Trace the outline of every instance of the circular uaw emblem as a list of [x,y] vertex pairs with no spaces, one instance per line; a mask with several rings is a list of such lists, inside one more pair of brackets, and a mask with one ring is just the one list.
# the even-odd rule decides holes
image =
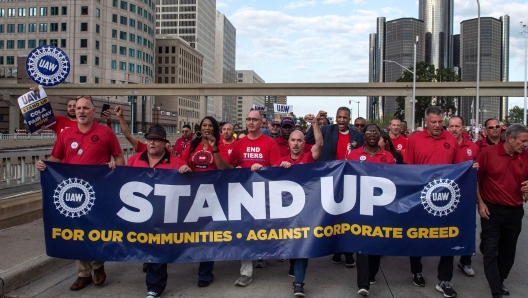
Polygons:
[[28,56],[26,62],[26,70],[29,76],[35,83],[46,86],[54,86],[63,82],[68,76],[70,69],[70,62],[65,52],[55,46],[45,45],[33,49]]
[[453,180],[447,179],[439,179],[431,182],[425,187],[421,194],[421,202],[424,208],[427,212],[436,216],[446,216],[454,211],[459,203],[460,195],[460,190],[457,184]]
[[368,158],[366,156],[362,155],[362,157],[361,155],[359,159],[362,161],[364,161]]
[[398,144],[397,146],[397,150],[402,150],[403,148],[402,144]]
[[92,186],[82,179],[74,178],[70,178],[61,182],[54,192],[54,203],[57,210],[66,217],[76,218],[85,215],[90,211],[94,204],[95,198],[95,193],[93,190]]
[[76,142],[72,142],[71,145],[72,150],[73,149],[77,149],[78,147],[78,143]]

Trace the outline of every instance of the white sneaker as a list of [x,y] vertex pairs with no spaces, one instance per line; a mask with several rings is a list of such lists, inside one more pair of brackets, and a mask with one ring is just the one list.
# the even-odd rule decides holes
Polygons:
[[367,289],[363,288],[362,288],[358,290],[358,294],[362,296],[369,296],[369,291]]
[[461,263],[458,263],[458,268],[462,270],[464,275],[469,276],[471,277],[475,275],[475,271],[472,269],[471,265],[465,265]]
[[243,275],[242,275],[235,281],[235,285],[245,287],[252,281],[252,277],[247,276]]

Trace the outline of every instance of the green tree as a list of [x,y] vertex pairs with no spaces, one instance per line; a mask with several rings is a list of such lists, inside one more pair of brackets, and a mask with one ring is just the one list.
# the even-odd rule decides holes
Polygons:
[[[453,71],[451,69],[445,68],[436,69],[434,65],[429,64],[422,61],[416,64],[416,82],[457,82],[461,81],[459,76]],[[456,113],[456,109],[453,98],[449,97],[443,97],[440,96],[436,97],[416,97],[415,112],[415,118],[416,124],[420,123],[424,115],[426,108],[433,105],[438,106],[447,112],[450,108],[452,113]],[[405,97],[400,96],[396,100],[398,106],[394,116],[405,120]],[[409,71],[405,70],[401,77],[396,82],[413,82],[413,74]],[[413,68],[412,66],[408,68],[413,72]]]
[[505,121],[504,122],[505,125],[509,126],[513,124],[519,123],[523,123],[524,119],[524,109],[519,107],[520,106],[515,106],[511,109],[510,109],[507,117]]
[[391,114],[385,114],[382,119],[371,119],[369,123],[372,123],[377,125],[382,129],[388,128],[390,122],[394,117],[395,119],[395,115]]

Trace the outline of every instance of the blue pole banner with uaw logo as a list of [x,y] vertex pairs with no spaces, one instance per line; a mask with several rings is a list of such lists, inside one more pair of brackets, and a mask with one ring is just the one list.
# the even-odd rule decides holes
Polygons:
[[271,167],[252,172],[248,169],[235,169],[181,174],[174,170],[122,167],[112,170],[105,166],[73,165],[47,162],[47,169],[41,173],[46,250],[49,256],[70,259],[167,263],[251,259],[286,259],[319,257],[338,252],[360,252],[365,254],[403,256],[431,256],[472,255],[475,251],[476,189],[476,171],[470,162],[454,165],[387,165],[363,162],[332,161],[293,166],[289,169]]

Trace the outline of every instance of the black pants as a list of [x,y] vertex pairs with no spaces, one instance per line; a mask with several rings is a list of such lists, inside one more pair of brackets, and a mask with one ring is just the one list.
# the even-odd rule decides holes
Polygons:
[[374,280],[379,270],[380,266],[381,256],[377,255],[370,255],[368,256],[369,268],[369,281],[372,280]]
[[146,279],[147,291],[151,291],[155,292],[159,294],[163,293],[166,287],[168,275],[167,272],[167,263],[148,263],[147,266]]
[[483,255],[484,269],[492,294],[493,295],[501,293],[501,285],[507,277],[514,263],[517,242],[522,226],[522,220],[524,213],[523,206],[513,207],[497,205],[486,202],[490,215],[488,220],[481,218],[481,228],[482,226],[480,249]]
[[[453,274],[453,264],[454,256],[442,256],[439,263],[438,268],[438,272],[437,277],[439,281],[451,281]],[[422,268],[421,257],[410,257],[411,269],[412,274],[422,273]]]
[[369,255],[357,253],[356,256],[357,279],[357,281],[358,288],[364,288],[369,289],[370,287],[369,272]]

